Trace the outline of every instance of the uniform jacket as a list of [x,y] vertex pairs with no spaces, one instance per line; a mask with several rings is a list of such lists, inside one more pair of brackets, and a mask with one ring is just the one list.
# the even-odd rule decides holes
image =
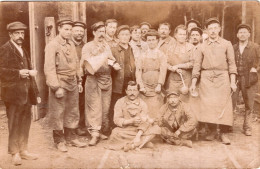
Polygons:
[[[251,68],[256,68],[257,70],[260,57],[260,51],[259,46],[255,43],[249,41],[242,54],[242,59],[245,67],[245,71],[244,73],[246,81],[246,82],[245,86],[248,87],[250,86],[249,79],[249,73]],[[239,47],[239,43],[238,43],[234,45],[233,46],[235,54],[235,59],[237,66],[238,64],[238,60],[240,53]]]
[[124,67],[129,65],[132,71],[132,79],[135,79],[135,70],[136,72],[135,60],[132,49],[129,45],[129,47],[131,51],[130,58],[130,63],[127,65],[124,64],[125,54],[125,50],[119,45],[115,46],[117,47],[111,48],[112,53],[116,60],[116,62],[120,64],[121,68],[121,70],[117,71],[112,71],[112,80],[113,80],[112,84],[113,92],[116,93],[122,94],[124,89],[123,90],[124,80]]
[[[26,57],[29,70],[32,69],[31,60],[30,61],[30,56],[24,48],[23,49],[24,56],[21,56],[20,52],[18,50],[11,41],[9,41],[3,45],[0,49],[0,68],[1,90],[1,96],[3,101],[19,105],[27,104],[28,98],[30,98],[31,104],[36,105],[37,101],[37,97],[39,93],[37,87],[36,83],[34,78],[30,77],[28,78],[30,79],[20,77],[19,70],[24,69],[26,68],[23,61],[23,57]],[[28,83],[28,79],[31,87],[27,88]]]

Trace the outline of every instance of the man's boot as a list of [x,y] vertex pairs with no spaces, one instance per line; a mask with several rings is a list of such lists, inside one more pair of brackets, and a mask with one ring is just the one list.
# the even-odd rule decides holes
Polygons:
[[22,151],[20,154],[21,158],[27,160],[34,160],[38,159],[38,155],[36,154],[30,153],[27,151]]
[[227,136],[226,134],[222,133],[220,137],[221,137],[221,140],[223,144],[230,145],[231,143],[231,142]]
[[186,146],[190,148],[192,148],[192,141],[190,140],[182,140],[181,143],[182,146]]
[[22,160],[19,153],[15,153],[17,154],[13,154],[12,157],[12,161],[13,165],[18,166],[16,165],[21,165],[22,164]]
[[62,152],[67,152],[68,150],[65,144],[65,142],[61,142],[56,145],[58,150]]
[[89,142],[89,146],[95,146],[97,143],[99,139],[99,137],[97,136],[92,136],[91,140]]
[[207,141],[211,141],[215,140],[216,136],[216,131],[210,131],[210,133],[205,136],[205,140]]
[[244,125],[243,123],[244,134],[247,136],[251,136],[252,134],[252,129],[251,125],[252,121],[251,120],[252,116],[251,118],[252,114],[252,111],[250,110],[246,110],[244,118]]

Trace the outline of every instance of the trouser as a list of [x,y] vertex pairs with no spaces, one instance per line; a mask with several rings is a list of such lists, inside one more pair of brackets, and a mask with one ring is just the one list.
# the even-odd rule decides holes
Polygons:
[[6,110],[8,121],[9,136],[8,141],[8,151],[10,154],[14,154],[27,150],[28,139],[29,135],[29,131],[31,123],[31,104],[19,105],[15,105],[11,103],[5,102]]
[[245,81],[245,77],[243,76],[237,76],[238,83],[237,85],[237,89],[235,93],[233,94],[232,98],[233,108],[235,108],[237,103],[237,101],[239,97],[239,93],[240,91],[242,92],[242,96],[245,104],[245,111],[243,129],[246,130],[251,130],[252,128],[251,120],[252,118],[252,114],[254,106],[254,100],[257,89],[257,83],[247,88],[245,86],[246,82]]
[[98,137],[101,129],[101,127],[106,128],[108,128],[109,122],[108,115],[110,106],[112,90],[112,85],[107,88],[107,90],[104,90],[99,87],[98,84],[97,80],[93,77],[88,77],[86,81],[85,88],[85,114],[86,120],[85,122],[88,127],[88,130],[92,137],[94,136]]
[[79,111],[80,115],[79,124],[79,128],[85,128],[86,124],[85,126],[85,89],[84,85],[85,86],[86,77],[85,75],[82,79],[83,92],[81,93],[79,93]]
[[[67,132],[71,133],[70,132],[74,133],[74,130],[73,132],[71,131],[78,127],[79,119],[79,113],[78,102],[79,98],[78,88],[74,88],[76,89],[72,91],[65,90],[64,95],[62,98],[56,98],[55,94],[56,93],[51,90],[49,92],[49,123],[51,127],[53,130],[53,138],[55,143],[58,143],[65,140],[68,141],[72,139],[66,139],[63,134],[63,129],[65,134],[67,133],[66,129],[70,130]],[[73,135],[72,138],[74,138]]]
[[65,142],[65,140],[68,144],[71,140],[77,139],[77,136],[75,132],[75,129],[65,128],[64,129],[64,133],[63,130],[53,130],[53,135],[54,143],[56,143],[57,144],[61,142]]

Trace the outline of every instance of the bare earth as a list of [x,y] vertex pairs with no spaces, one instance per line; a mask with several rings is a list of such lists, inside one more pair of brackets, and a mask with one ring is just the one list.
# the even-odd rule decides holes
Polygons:
[[[211,142],[203,141],[197,141],[193,142],[193,148],[181,147],[164,144],[160,139],[156,139],[154,150],[146,148],[139,151],[134,151],[128,152],[118,151],[118,152],[105,149],[106,141],[102,141],[95,147],[77,148],[73,147],[69,147],[69,153],[64,153],[58,152],[53,145],[52,132],[46,127],[43,119],[32,123],[29,141],[29,151],[39,154],[40,158],[35,161],[27,161],[23,160],[23,164],[17,167],[12,165],[11,160],[11,155],[7,154],[7,143],[8,139],[7,120],[4,107],[1,107],[0,114],[0,169],[9,169],[13,168],[22,169],[33,169],[58,168],[62,169],[69,168],[69,169],[76,168],[139,168],[256,168],[260,167],[260,122],[253,122],[253,136],[249,137],[243,135],[242,131],[243,113],[235,114],[234,132],[229,134],[232,144],[227,146],[215,141]],[[80,140],[85,141],[83,136]]]

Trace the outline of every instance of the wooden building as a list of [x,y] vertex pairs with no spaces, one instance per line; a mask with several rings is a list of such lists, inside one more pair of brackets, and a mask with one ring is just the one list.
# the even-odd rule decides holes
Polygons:
[[107,2],[102,2],[89,1],[85,2],[0,2],[0,45],[3,45],[9,38],[6,29],[7,24],[14,21],[20,21],[29,26],[29,30],[26,33],[25,46],[31,54],[33,65],[38,71],[37,81],[43,102],[35,110],[44,115],[48,106],[47,105],[48,89],[45,82],[45,78],[43,70],[44,60],[44,50],[46,42],[55,35],[56,31],[55,25],[52,25],[52,22],[48,22],[51,16],[56,21],[60,18],[65,17],[69,17],[73,20],[81,20],[86,22],[87,26],[87,31],[86,38],[89,42],[93,37],[90,26],[97,21],[104,21],[109,18],[114,18],[118,20],[120,24],[127,24],[131,26],[146,21],[151,23],[154,28],[158,28],[159,23],[164,22],[169,22],[172,26],[173,30],[178,24],[183,24],[192,18],[200,21],[203,25],[205,20],[211,17],[217,17],[220,19],[222,26],[221,36],[233,43],[237,42],[236,33],[236,26],[241,23],[247,23],[251,25],[253,30],[251,36],[251,40],[260,44],[260,3],[256,1],[169,1],[161,2],[143,1],[115,2],[111,1]]

